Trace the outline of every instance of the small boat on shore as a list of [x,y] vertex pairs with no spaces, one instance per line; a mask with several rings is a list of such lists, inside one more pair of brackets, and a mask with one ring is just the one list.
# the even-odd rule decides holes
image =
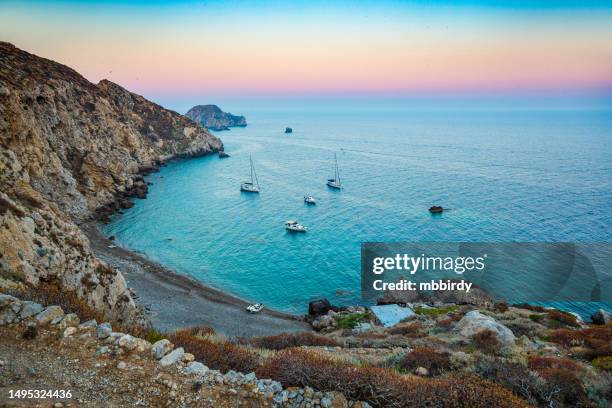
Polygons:
[[336,153],[334,153],[334,177],[327,180],[327,186],[334,189],[339,189],[339,190],[343,188],[340,181],[337,159]]
[[308,195],[304,196],[304,202],[308,204],[316,204],[316,202],[315,198],[311,195]]
[[250,162],[251,176],[250,181],[246,181],[242,182],[240,189],[241,191],[251,193],[258,193],[260,192],[260,188],[259,186],[257,177],[251,155],[250,158]]
[[298,221],[290,220],[285,222],[285,227],[288,231],[304,233],[307,231],[307,227],[304,226],[298,223]]
[[264,305],[261,303],[254,303],[256,304],[251,304],[246,307],[246,310],[250,313],[259,313],[262,309],[263,311]]

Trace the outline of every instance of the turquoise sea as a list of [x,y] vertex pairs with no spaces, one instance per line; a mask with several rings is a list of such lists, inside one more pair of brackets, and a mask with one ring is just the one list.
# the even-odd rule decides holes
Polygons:
[[[282,311],[304,313],[309,300],[323,296],[338,304],[357,304],[360,299],[360,243],[369,241],[531,242],[612,242],[612,113],[602,110],[486,110],[292,109],[229,110],[247,116],[248,127],[219,133],[231,158],[221,160],[215,156],[174,162],[146,179],[152,183],[147,200],[136,200],[135,206],[102,227],[106,235],[115,235],[118,243],[206,284]],[[249,154],[253,157],[262,192],[258,196],[239,192],[239,183],[249,177]],[[329,190],[324,183],[332,175],[333,155],[337,153],[341,179],[346,189],[340,191]],[[283,222],[295,218],[310,229],[305,235],[285,232]],[[427,210],[434,203],[452,209],[440,216],[431,216]],[[305,193],[316,196],[317,206],[308,206],[302,201]],[[282,133],[287,125],[295,130],[290,136]]]

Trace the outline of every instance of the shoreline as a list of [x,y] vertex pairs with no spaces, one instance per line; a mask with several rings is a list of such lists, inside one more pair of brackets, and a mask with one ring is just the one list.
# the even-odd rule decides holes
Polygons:
[[125,277],[129,287],[135,290],[137,303],[143,305],[155,329],[163,332],[191,326],[208,326],[229,337],[241,336],[245,337],[264,336],[278,334],[283,332],[312,331],[311,326],[298,316],[269,309],[265,309],[257,314],[249,314],[245,309],[249,302],[216,289],[204,285],[189,276],[183,275],[150,260],[139,254],[119,246],[109,249],[109,245],[118,245],[105,237],[98,228],[95,220],[82,223],[80,227],[90,241],[91,248],[95,255],[110,265],[119,269]]

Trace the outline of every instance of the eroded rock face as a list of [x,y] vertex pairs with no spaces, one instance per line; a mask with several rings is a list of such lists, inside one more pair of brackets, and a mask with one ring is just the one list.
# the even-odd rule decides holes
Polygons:
[[134,302],[121,273],[110,269],[93,255],[88,240],[75,223],[88,219],[99,209],[113,210],[128,197],[146,195],[146,186],[140,174],[153,170],[163,161],[175,157],[197,156],[222,150],[222,143],[203,128],[177,113],[165,109],[106,80],[94,85],[68,67],[27,53],[7,43],[0,42],[0,286],[10,286],[18,282],[36,285],[41,281],[57,283],[60,287],[73,290],[91,305],[111,318],[123,321],[140,321],[142,316]]

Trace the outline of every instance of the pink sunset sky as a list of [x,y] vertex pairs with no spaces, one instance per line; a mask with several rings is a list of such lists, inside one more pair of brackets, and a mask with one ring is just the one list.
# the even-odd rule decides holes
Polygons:
[[105,1],[21,2],[5,1],[0,6],[0,38],[28,51],[71,66],[93,82],[107,78],[137,92],[163,99],[202,95],[291,95],[416,94],[425,95],[475,93],[509,94],[537,92],[609,94],[612,89],[612,8],[599,5],[588,7],[526,7],[514,2],[508,5],[446,3],[436,6],[434,2],[374,2],[310,3],[238,2],[173,2]]

